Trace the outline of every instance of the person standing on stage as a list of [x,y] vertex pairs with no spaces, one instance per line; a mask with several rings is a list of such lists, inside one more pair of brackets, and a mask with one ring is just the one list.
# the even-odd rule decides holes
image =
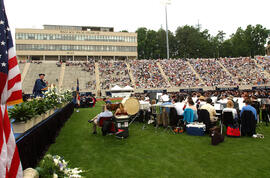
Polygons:
[[39,74],[39,76],[40,78],[35,81],[35,84],[33,89],[33,93],[35,98],[38,97],[43,97],[44,94],[42,93],[45,92],[48,88],[47,86],[48,84],[49,83],[44,81],[45,74]]

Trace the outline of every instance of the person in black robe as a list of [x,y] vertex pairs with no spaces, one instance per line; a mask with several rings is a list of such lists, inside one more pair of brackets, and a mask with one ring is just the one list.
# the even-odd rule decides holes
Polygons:
[[43,97],[44,94],[42,93],[45,92],[47,89],[47,85],[48,83],[44,81],[45,74],[39,74],[39,76],[40,78],[35,81],[35,84],[33,90],[33,94],[35,98],[38,97]]

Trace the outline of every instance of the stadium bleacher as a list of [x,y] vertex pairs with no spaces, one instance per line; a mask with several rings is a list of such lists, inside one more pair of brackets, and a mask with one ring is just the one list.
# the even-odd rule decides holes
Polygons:
[[66,63],[66,65],[63,82],[63,89],[76,89],[77,83],[77,77],[79,81],[80,91],[91,91],[95,90],[95,85],[96,87],[95,80],[96,82],[95,75],[95,68],[94,61],[90,61],[86,62],[76,62]]
[[116,85],[119,85],[120,87],[124,87],[128,85],[132,87],[132,83],[128,72],[127,66],[124,61],[103,60],[99,60],[99,69],[100,85],[101,89],[106,90],[110,89],[111,88]]
[[[258,58],[254,59],[246,58],[224,58],[222,59],[193,59],[147,60],[131,60],[127,61],[119,60],[100,60],[96,62],[98,65],[98,71],[99,75],[95,75],[95,65],[95,61],[83,61],[69,62],[65,63],[62,86],[63,89],[76,89],[77,82],[77,78],[79,79],[80,87],[80,91],[85,92],[96,92],[96,81],[100,80],[100,87],[102,91],[107,91],[116,85],[123,87],[128,85],[134,87],[136,91],[142,91],[145,89],[172,89],[176,91],[180,88],[198,87],[211,89],[217,86],[238,86],[242,87],[260,85],[270,85],[269,81],[270,79],[270,59]],[[38,73],[46,73],[45,79],[51,84],[56,84],[58,87],[58,82],[61,71],[61,66],[57,68],[56,61],[44,61],[39,64],[35,63],[31,63],[29,68],[23,81],[23,91],[26,93],[32,93],[32,89],[35,81],[38,77]],[[22,73],[25,67],[25,63],[19,63],[19,67]],[[131,81],[131,77],[135,84],[135,87]]]

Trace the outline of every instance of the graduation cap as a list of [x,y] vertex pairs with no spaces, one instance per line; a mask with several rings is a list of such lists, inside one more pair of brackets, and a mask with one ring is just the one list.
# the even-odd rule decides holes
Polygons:
[[41,76],[43,75],[44,76],[46,75],[42,73],[38,75]]

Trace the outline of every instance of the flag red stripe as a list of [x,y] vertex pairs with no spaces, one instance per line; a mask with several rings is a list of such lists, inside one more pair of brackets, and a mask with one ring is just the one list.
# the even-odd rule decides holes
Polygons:
[[1,101],[0,104],[6,104],[1,102],[3,101],[1,100],[2,96],[3,91],[6,84],[7,78],[8,76],[5,74],[1,72],[0,73],[0,101]]
[[20,160],[18,150],[16,145],[15,150],[13,156],[13,157],[9,171],[9,173],[8,178],[16,178],[18,170],[20,164]]
[[8,116],[7,107],[6,107],[3,120],[4,130],[6,142],[8,142],[10,134],[11,129],[10,124],[9,117]]
[[9,66],[8,65],[9,69],[10,71],[13,67],[17,66],[18,63],[17,62],[16,56],[14,56],[14,57],[8,60],[8,64]]
[[11,101],[22,99],[22,90],[20,90],[16,91],[12,92],[12,93],[7,102],[13,102]]
[[0,106],[0,153],[1,153],[4,142],[4,138],[3,140],[4,137],[3,130],[4,132],[3,127],[3,123],[2,110]]
[[6,178],[9,178],[8,173],[8,168],[6,168]]
[[16,83],[21,81],[21,74],[19,74],[14,77],[14,78],[9,80],[8,83],[8,90],[10,90],[15,84]]

